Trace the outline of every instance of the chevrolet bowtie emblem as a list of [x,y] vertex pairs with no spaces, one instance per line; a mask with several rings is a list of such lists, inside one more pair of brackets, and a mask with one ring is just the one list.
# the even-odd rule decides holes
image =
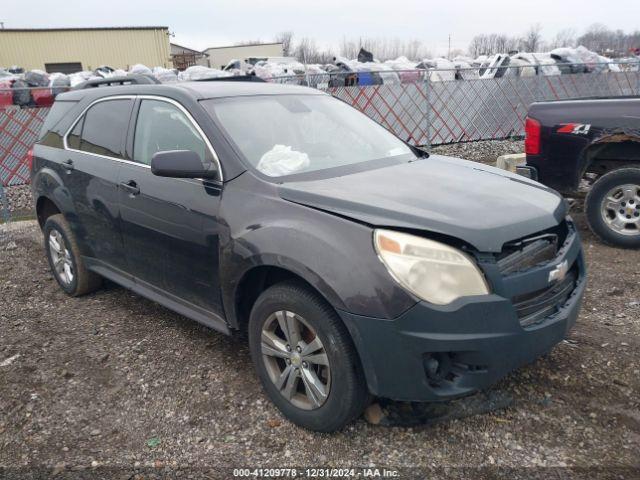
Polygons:
[[569,268],[567,260],[564,261],[557,265],[554,269],[550,271],[548,279],[549,283],[556,281],[561,281],[565,278]]

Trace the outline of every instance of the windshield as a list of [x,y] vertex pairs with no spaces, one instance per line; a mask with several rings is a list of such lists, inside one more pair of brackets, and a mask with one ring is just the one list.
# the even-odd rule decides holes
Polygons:
[[368,117],[342,102],[327,95],[266,95],[262,96],[240,97],[207,100],[201,103],[212,116],[216,117],[219,123],[249,163],[264,175],[275,177],[322,170],[391,157],[409,156],[412,160],[416,156],[407,145]]

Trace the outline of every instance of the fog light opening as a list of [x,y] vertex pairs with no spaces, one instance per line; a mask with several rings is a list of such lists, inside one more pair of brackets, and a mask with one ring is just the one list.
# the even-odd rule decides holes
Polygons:
[[456,377],[456,375],[452,369],[453,363],[452,358],[452,354],[448,352],[437,352],[435,353],[428,353],[424,355],[423,361],[425,372],[431,386],[436,387],[441,386],[444,381],[452,382]]

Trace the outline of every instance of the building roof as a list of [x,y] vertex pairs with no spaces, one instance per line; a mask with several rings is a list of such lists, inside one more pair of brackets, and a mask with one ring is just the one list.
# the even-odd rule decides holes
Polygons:
[[0,33],[5,32],[41,32],[64,31],[81,31],[104,30],[147,30],[168,29],[168,26],[114,26],[110,27],[74,27],[52,28],[8,28],[0,29]]
[[170,46],[179,48],[180,49],[191,52],[195,53],[202,54],[202,52],[198,50],[193,49],[173,42],[170,42]]
[[233,45],[223,46],[213,47],[209,47],[203,50],[203,51],[219,49],[239,48],[246,47],[264,46],[273,45],[282,45],[282,42],[268,42],[264,43],[259,43],[247,44]]

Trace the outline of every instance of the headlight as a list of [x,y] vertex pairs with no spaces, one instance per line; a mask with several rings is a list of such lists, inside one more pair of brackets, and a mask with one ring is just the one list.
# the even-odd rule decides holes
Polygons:
[[460,297],[474,295],[489,294],[490,290],[481,271],[470,257],[461,251],[441,243],[412,235],[388,230],[374,230],[374,244],[379,257],[395,280],[412,293],[424,300],[434,304],[445,305]]

